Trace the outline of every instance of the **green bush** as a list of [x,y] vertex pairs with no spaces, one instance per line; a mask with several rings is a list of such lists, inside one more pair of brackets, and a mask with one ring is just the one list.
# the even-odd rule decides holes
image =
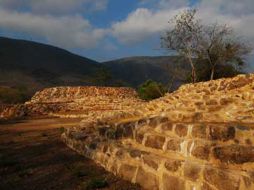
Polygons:
[[164,95],[166,92],[166,88],[160,83],[154,82],[156,81],[149,80],[139,86],[137,91],[140,98],[144,100],[150,100],[158,98],[164,96]]
[[[232,65],[228,64],[223,64],[225,65],[220,65],[216,66],[214,75],[214,79],[226,78],[233,77],[239,74],[240,74],[244,73],[239,70],[241,69],[236,68]],[[197,64],[196,66],[197,82],[203,82],[208,81],[210,80],[211,70],[208,64],[205,64],[201,62],[201,64]],[[186,80],[187,83],[190,83],[191,81],[191,75],[190,73]]]
[[1,87],[0,88],[0,102],[8,104],[23,103],[29,99],[30,97],[27,92],[26,88],[16,87],[18,88]]

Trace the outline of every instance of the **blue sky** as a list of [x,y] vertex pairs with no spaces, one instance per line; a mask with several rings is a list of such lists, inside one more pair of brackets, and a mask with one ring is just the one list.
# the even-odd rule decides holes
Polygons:
[[238,34],[245,37],[250,43],[254,42],[254,26],[249,24],[254,22],[254,0],[152,0],[0,0],[0,35],[3,36],[31,40],[45,43],[60,47],[84,56],[100,61],[104,61],[123,57],[145,55],[153,56],[158,55],[167,55],[166,52],[160,49],[160,36],[163,32],[171,27],[168,23],[169,19],[184,9],[191,7],[197,7],[199,10],[199,16],[207,23],[217,21],[223,23],[230,24]]

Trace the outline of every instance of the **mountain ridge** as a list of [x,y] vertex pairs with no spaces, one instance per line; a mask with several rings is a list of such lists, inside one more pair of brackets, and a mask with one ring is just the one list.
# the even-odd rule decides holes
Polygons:
[[[129,57],[100,63],[91,59],[77,55],[69,51],[53,46],[30,41],[0,37],[0,86],[6,86],[14,88],[26,88],[28,94],[32,95],[37,91],[47,87],[64,86],[90,86],[94,85],[99,86],[125,86],[136,87],[147,80],[150,79],[167,84],[172,77],[173,69],[178,58],[174,57],[161,56],[157,57],[147,56],[141,56]],[[180,65],[184,74],[186,74],[187,69],[183,61]],[[169,69],[164,65],[171,65]],[[181,79],[177,83],[177,85],[181,83]]]

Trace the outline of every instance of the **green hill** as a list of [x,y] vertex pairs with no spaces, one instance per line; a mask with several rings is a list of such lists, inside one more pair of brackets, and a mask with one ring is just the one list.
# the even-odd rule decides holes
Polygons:
[[188,66],[183,60],[176,57],[132,57],[100,63],[84,57],[76,55],[68,51],[52,46],[25,40],[19,40],[1,37],[0,38],[0,93],[13,94],[15,92],[22,94],[22,98],[31,96],[36,91],[46,87],[59,86],[97,85],[110,86],[128,86],[135,87],[147,80],[150,79],[167,84],[171,79],[176,68],[179,73],[176,78],[175,87],[182,83],[187,73]]

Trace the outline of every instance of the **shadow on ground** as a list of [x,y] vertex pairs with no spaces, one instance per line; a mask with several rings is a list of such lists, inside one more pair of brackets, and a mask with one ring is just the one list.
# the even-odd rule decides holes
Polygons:
[[61,141],[60,136],[65,125],[69,126],[78,124],[79,120],[53,119],[48,119],[46,120],[34,120],[22,122],[5,124],[0,124],[0,189],[7,190],[47,190],[51,189],[60,190],[73,190],[94,189],[117,190],[140,190],[141,188],[120,179],[107,172],[92,161],[81,156],[69,149]]

